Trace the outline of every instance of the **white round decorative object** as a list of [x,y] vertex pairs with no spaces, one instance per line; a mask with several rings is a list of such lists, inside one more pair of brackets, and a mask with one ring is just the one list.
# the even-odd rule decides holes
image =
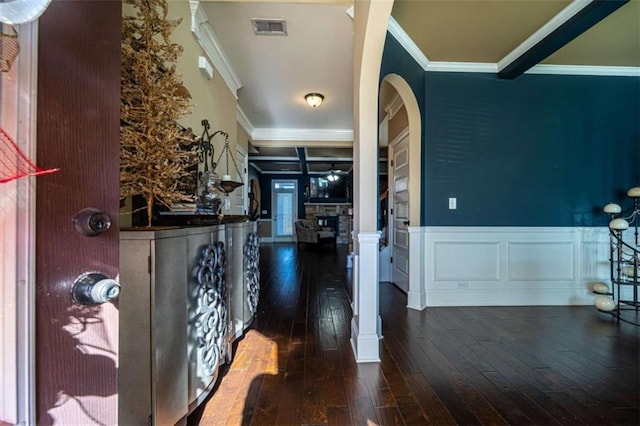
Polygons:
[[621,208],[620,205],[614,203],[610,203],[606,205],[605,205],[603,210],[604,210],[605,213],[610,214],[617,214],[621,212]]
[[640,198],[640,187],[634,187],[630,189],[629,189],[627,193],[628,196],[632,198]]
[[0,3],[0,22],[12,25],[24,24],[35,20],[43,13],[52,0],[10,0]]
[[592,292],[596,293],[605,295],[609,293],[609,287],[606,283],[598,282],[593,284]]
[[617,218],[612,220],[609,224],[609,228],[613,230],[621,231],[626,230],[629,228],[629,224],[625,219]]
[[602,295],[600,295],[595,297],[595,299],[594,303],[596,308],[602,311],[609,312],[613,311],[615,309],[616,305],[615,303],[610,297]]

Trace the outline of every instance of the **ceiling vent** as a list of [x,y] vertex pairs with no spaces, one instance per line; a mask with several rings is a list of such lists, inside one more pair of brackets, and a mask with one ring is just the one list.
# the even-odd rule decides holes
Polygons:
[[256,35],[270,35],[287,36],[286,21],[283,19],[251,19],[253,30]]

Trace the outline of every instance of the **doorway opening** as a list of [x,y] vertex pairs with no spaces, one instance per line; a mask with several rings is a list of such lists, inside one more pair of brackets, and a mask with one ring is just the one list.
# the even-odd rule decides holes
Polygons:
[[[379,111],[380,116],[389,115],[388,130],[388,165],[389,227],[388,231],[390,248],[388,252],[389,262],[387,270],[390,280],[407,293],[407,304],[409,308],[421,310],[426,306],[426,292],[421,278],[424,274],[424,247],[420,242],[424,231],[422,227],[424,219],[421,215],[423,204],[422,191],[424,170],[422,166],[422,118],[416,97],[411,87],[402,77],[396,74],[388,74],[383,78]],[[383,91],[387,91],[387,99],[383,99]]]
[[295,180],[272,180],[272,210],[273,214],[272,227],[272,233],[274,242],[292,242],[294,239],[294,224],[297,217],[297,208],[298,202],[297,197],[298,189],[297,191],[298,182]]
[[408,228],[410,224],[409,214],[410,202],[409,192],[410,184],[409,155],[409,133],[407,127],[394,141],[389,147],[389,157],[392,165],[389,169],[389,180],[388,185],[391,211],[389,225],[389,241],[391,249],[391,281],[405,293],[409,292],[409,237]]

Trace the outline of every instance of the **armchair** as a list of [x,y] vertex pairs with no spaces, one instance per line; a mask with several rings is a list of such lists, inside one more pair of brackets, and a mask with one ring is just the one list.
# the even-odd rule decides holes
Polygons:
[[336,234],[331,230],[327,230],[320,228],[315,220],[307,219],[303,219],[296,221],[295,226],[298,246],[301,243],[309,244],[332,243],[335,248],[336,240]]

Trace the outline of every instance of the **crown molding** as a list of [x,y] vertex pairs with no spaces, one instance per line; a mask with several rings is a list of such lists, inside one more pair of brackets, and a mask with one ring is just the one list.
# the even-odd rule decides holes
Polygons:
[[437,62],[431,61],[426,71],[435,72],[456,72],[479,73],[497,73],[498,68],[497,64],[493,63],[458,62]]
[[318,148],[349,148],[353,147],[352,141],[308,141],[302,142],[298,140],[265,140],[259,141],[252,141],[252,143],[255,147],[266,147],[289,148],[311,147]]
[[388,29],[389,33],[397,40],[412,57],[425,71],[430,63],[428,59],[420,49],[404,30],[392,16],[389,17]]
[[[640,77],[640,67],[616,66],[567,65],[543,64],[538,64],[524,73],[529,74],[569,75],[615,76],[619,76]],[[498,72],[498,64],[487,63],[445,62],[441,62],[431,61],[426,71],[431,72],[445,72],[492,73],[494,74]]]
[[297,171],[297,172],[293,170],[275,170],[277,171],[269,170],[263,170],[259,167],[257,166],[253,163],[249,163],[252,167],[258,171],[261,175],[300,175],[302,174],[302,170]]
[[303,129],[281,128],[254,128],[252,135],[252,140],[290,141],[327,141],[348,142],[352,143],[353,139],[353,131],[350,129]]
[[266,171],[259,167],[255,162],[251,161],[250,163],[249,161],[249,167],[251,167],[257,171],[258,173],[268,175],[301,175],[304,173],[300,170],[301,171],[289,171],[291,170],[283,171],[272,171],[268,170]]
[[480,73],[497,73],[497,64],[491,63],[460,62],[439,62],[431,61],[426,70],[432,72],[457,72]]
[[[333,163],[346,163],[351,162],[353,161],[353,157],[330,157],[330,162],[327,157],[308,157],[307,156],[306,161],[310,163],[325,163],[329,162]],[[306,146],[305,149],[310,147]]]
[[268,175],[301,175],[304,173],[301,171],[260,171],[261,174]]
[[568,75],[581,75],[604,76],[640,77],[640,67],[614,66],[599,66],[577,65],[565,65],[539,64],[527,71],[526,74],[545,74]]
[[191,12],[191,30],[194,36],[203,50],[225,82],[225,83],[236,99],[238,98],[237,90],[243,86],[236,73],[223,50],[221,44],[217,38],[213,29],[208,21],[208,17],[201,6],[199,1],[191,0],[189,1]]
[[353,20],[355,17],[355,13],[354,6],[350,6],[346,11],[346,14]]
[[236,117],[237,121],[249,136],[251,137],[254,131],[254,127],[251,122],[242,109],[238,103],[236,106]]
[[251,161],[260,162],[298,162],[300,161],[298,156],[293,157],[287,156],[253,156]]

